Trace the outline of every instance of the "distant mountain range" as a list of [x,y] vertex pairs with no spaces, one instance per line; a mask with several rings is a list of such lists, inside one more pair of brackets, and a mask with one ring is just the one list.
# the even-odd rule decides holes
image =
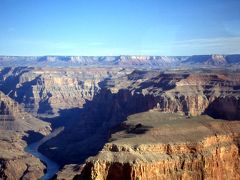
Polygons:
[[216,54],[212,55],[204,55],[182,56],[130,56],[126,55],[120,56],[0,56],[0,66],[3,67],[12,66],[10,67],[22,66],[45,67],[45,66],[52,67],[69,67],[92,66],[101,66],[105,67],[109,66],[124,67],[134,67],[153,68],[186,67],[193,66],[200,67],[240,67],[240,54],[230,55],[219,55]]

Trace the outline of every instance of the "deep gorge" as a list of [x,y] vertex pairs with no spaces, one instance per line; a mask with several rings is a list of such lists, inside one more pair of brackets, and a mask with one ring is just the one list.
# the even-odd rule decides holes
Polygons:
[[[149,71],[139,70],[128,70],[116,69],[112,70],[104,69],[93,69],[88,70],[87,74],[79,76],[81,71],[72,70],[52,69],[48,70],[38,69],[19,68],[3,70],[0,76],[2,80],[1,90],[19,103],[24,105],[31,114],[48,122],[55,128],[64,126],[64,130],[55,137],[54,137],[39,147],[40,152],[57,162],[62,166],[69,164],[82,164],[90,156],[94,156],[103,150],[107,152],[106,145],[112,137],[111,136],[126,128],[124,124],[128,117],[137,113],[143,113],[149,111],[155,111],[169,113],[177,113],[179,117],[184,116],[189,118],[206,114],[216,119],[235,120],[239,120],[240,109],[239,90],[240,74],[209,73],[203,72],[199,74],[192,72],[164,72],[156,70]],[[121,168],[122,163],[105,166],[114,170],[116,166],[122,169],[125,175],[125,168],[132,173],[132,165],[127,163]],[[86,165],[82,167],[83,171],[82,175],[88,177],[84,171],[94,172],[95,164],[91,164],[91,160],[87,160]],[[141,123],[138,123],[139,132],[145,132]],[[147,126],[146,133],[155,127]],[[136,179],[135,175],[129,175],[129,179]],[[239,137],[237,134],[234,141],[239,142]],[[11,92],[4,87],[8,87],[11,83]],[[196,177],[200,177],[204,174],[199,173]],[[109,174],[109,178],[116,178]],[[235,148],[239,148],[238,142]],[[78,177],[79,172],[74,174]],[[211,129],[210,125],[206,127]]]

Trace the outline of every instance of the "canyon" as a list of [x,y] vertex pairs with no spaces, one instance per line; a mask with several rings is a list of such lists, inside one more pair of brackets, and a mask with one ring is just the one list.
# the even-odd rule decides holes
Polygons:
[[179,114],[168,113],[164,113],[157,111],[150,111],[129,116],[127,121],[124,122],[122,130],[115,133],[111,136],[110,142],[106,143],[101,151],[96,156],[88,158],[82,168],[81,173],[75,176],[76,179],[155,179],[240,179],[240,174],[239,164],[240,162],[239,155],[240,131],[239,129],[240,125],[237,121],[232,122],[220,120],[215,120],[206,116],[201,116],[187,119]]
[[29,154],[24,151],[28,141],[33,141],[38,138],[41,138],[50,133],[51,129],[50,124],[42,121],[34,117],[30,114],[24,111],[24,109],[17,103],[7,96],[1,92],[0,95],[0,100],[1,104],[0,111],[0,179],[37,179],[43,176],[44,172],[45,166],[40,160]]
[[[1,154],[0,179],[38,179],[43,176],[46,167],[41,161],[24,150],[28,145],[41,139],[53,130],[60,128],[62,131],[39,145],[38,151],[61,166],[60,171],[52,179],[197,179],[240,179],[240,164],[240,72],[237,67],[240,60],[238,55],[205,55],[207,56],[175,57],[131,56],[107,57],[69,57],[55,56],[33,57],[1,57],[0,86],[1,114],[0,135]],[[18,67],[18,62],[23,59],[28,67]],[[5,67],[9,62],[16,63],[17,67]],[[27,65],[32,61],[38,63],[34,65]],[[11,169],[17,169],[15,175]],[[180,63],[174,65],[175,61]],[[70,64],[66,67],[66,62]],[[97,62],[94,67],[93,62]]]

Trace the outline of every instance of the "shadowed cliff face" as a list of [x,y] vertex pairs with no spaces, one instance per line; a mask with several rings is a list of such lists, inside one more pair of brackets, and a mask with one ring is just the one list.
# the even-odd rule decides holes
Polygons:
[[[58,178],[67,177],[78,179],[145,179],[213,179],[227,179],[230,177],[233,179],[239,179],[240,175],[239,162],[240,123],[236,121],[215,120],[206,115],[189,118],[173,113],[165,113],[154,110],[151,111],[132,115],[127,118],[122,127],[112,134],[110,139],[96,156],[88,158],[84,165],[68,165],[58,174]],[[134,133],[138,130],[145,129],[142,133]]]
[[[181,73],[160,73],[156,71],[151,72],[135,71],[132,74],[118,78],[108,80],[101,82],[102,89],[93,97],[92,101],[87,101],[78,114],[79,118],[72,121],[67,124],[65,130],[57,137],[51,140],[39,149],[45,154],[62,164],[71,163],[81,163],[89,156],[94,155],[101,149],[111,134],[113,128],[117,126],[126,120],[127,116],[137,113],[147,111],[152,109],[167,112],[174,112],[186,115],[196,116],[205,113],[211,115],[212,110],[207,110],[207,108],[211,109],[212,104],[219,98],[224,97],[228,97],[233,100],[238,98],[240,92],[233,89],[239,84],[238,78],[240,77],[235,75],[235,79],[232,79],[232,75],[197,74]],[[240,110],[235,110],[232,115],[227,117],[222,116],[218,118],[231,119],[236,117]],[[223,107],[222,112],[227,111]]]
[[35,68],[20,67],[16,68],[4,68],[0,73],[0,88],[4,93],[9,95],[13,99],[20,103],[24,104],[25,108],[26,109],[36,116],[41,116],[45,117],[58,116],[58,111],[61,110],[82,107],[85,102],[92,99],[94,95],[98,92],[100,88],[98,85],[99,82],[114,75],[116,76],[127,73],[124,71],[118,72],[122,69],[94,68],[57,68],[53,69],[45,68]]
[[[86,70],[81,69],[29,69],[3,69],[1,74],[2,82],[1,89],[19,102],[25,104],[32,112],[32,114],[38,113],[42,115],[48,114],[45,120],[52,123],[53,127],[65,126],[64,131],[40,147],[40,151],[49,157],[62,165],[72,163],[83,163],[85,159],[98,153],[104,146],[113,132],[119,131],[119,126],[130,115],[151,110],[174,113],[191,116],[197,116],[203,114],[207,114],[215,118],[219,118],[231,120],[239,120],[240,74],[236,72],[214,71],[199,71],[195,72],[189,71],[177,71],[161,72],[157,70],[146,71],[142,70],[136,70],[131,73],[131,70],[121,69],[112,69],[90,68]],[[105,170],[101,170],[103,174],[109,172],[106,177],[111,178],[118,178],[114,176],[117,166],[120,174],[127,172],[131,174],[139,171],[132,170],[133,166],[127,162],[123,164],[119,163],[113,164],[109,160]],[[153,125],[144,125],[144,123],[138,123],[131,128],[126,138],[132,137],[134,133],[140,135],[148,133]],[[188,177],[203,177],[200,171],[204,171],[204,168],[197,169],[199,164],[203,163],[200,158],[194,159],[196,154],[191,154],[190,160],[186,164],[186,168],[184,170],[188,171],[190,166],[196,166],[198,175]],[[92,168],[84,168],[88,173],[93,173],[98,166],[90,161],[86,165]],[[231,136],[232,140],[228,142],[233,144],[232,156],[239,150],[234,146],[238,141],[238,137]],[[150,170],[154,170],[151,165],[145,164],[135,168],[145,168]],[[196,149],[195,144],[190,149],[184,145],[182,147],[188,150],[182,152],[184,156],[190,150]],[[181,169],[185,164],[169,161],[169,164],[174,164]],[[170,154],[172,150],[176,146],[166,146],[168,149],[166,154]],[[5,87],[12,83],[13,91],[9,92]],[[114,146],[115,152],[119,149],[127,149],[123,147]],[[211,135],[218,132],[218,129],[213,131],[210,127],[211,131]],[[218,153],[214,158],[214,163],[220,154]],[[209,159],[209,167],[213,166]],[[215,145],[220,146],[216,139]],[[158,168],[159,162],[153,167]],[[135,175],[128,175],[128,177],[135,177]],[[53,114],[54,118],[48,115]],[[179,155],[180,159],[185,159]],[[172,171],[171,168],[166,171]]]
[[[210,111],[205,111],[216,98],[224,98],[231,99],[233,96],[237,101],[239,97],[239,91],[240,84],[239,73],[227,72],[228,71],[196,72],[186,71],[188,72],[179,71],[164,73],[157,71],[146,71],[136,70],[130,74],[131,70],[122,69],[90,68],[85,69],[81,68],[77,69],[65,68],[46,69],[36,68],[26,68],[4,68],[0,74],[1,83],[0,88],[4,93],[8,95],[19,103],[24,104],[26,109],[36,116],[49,117],[55,117],[59,115],[60,110],[64,110],[75,108],[82,108],[85,103],[92,100],[94,96],[98,94],[101,88],[110,89],[113,94],[122,89],[126,89],[132,94],[140,94],[153,96],[153,103],[157,103],[156,108],[164,111],[173,112],[181,112],[187,115],[198,115],[205,112],[211,115]],[[109,79],[104,81],[104,79]]]
[[[81,162],[91,155],[96,154],[102,147],[105,143],[109,137],[111,133],[111,129],[123,121],[128,115],[133,114],[139,112],[147,111],[155,106],[154,101],[151,96],[136,95],[132,95],[128,90],[121,90],[116,94],[112,94],[110,90],[101,90],[99,94],[94,97],[93,100],[86,103],[83,108],[78,115],[78,119],[71,122],[66,126],[64,130],[58,137],[54,138],[48,142],[43,146],[40,147],[40,151],[62,164],[71,163],[77,163]],[[68,142],[68,145],[65,144]],[[64,152],[64,157],[63,154],[63,150]]]
[[215,99],[208,107],[205,112],[207,114],[217,119],[218,118],[226,119],[231,120],[239,120],[240,118],[240,98],[232,97],[221,97],[216,99]]

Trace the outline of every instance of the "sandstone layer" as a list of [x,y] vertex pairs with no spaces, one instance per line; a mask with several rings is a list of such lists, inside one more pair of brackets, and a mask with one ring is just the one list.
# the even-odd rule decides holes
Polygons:
[[25,109],[36,116],[55,116],[59,115],[59,111],[69,109],[82,107],[86,101],[92,100],[93,96],[98,93],[99,89],[100,89],[99,82],[106,78],[113,76],[117,77],[123,75],[128,72],[123,71],[119,68],[112,69],[104,68],[38,68],[20,67],[15,68],[3,68],[0,73],[0,83],[1,81],[0,90],[2,91],[16,101],[24,105]]
[[10,180],[27,179],[25,180],[34,179],[39,179],[44,175],[44,171],[46,167],[43,164],[40,160],[29,154],[25,153],[24,149],[27,145],[25,141],[22,140],[23,136],[27,135],[26,134],[22,132],[18,132],[7,130],[0,130],[1,135],[0,136],[0,179],[5,180]]
[[122,125],[122,130],[118,131],[112,135],[109,143],[105,144],[103,148],[98,155],[87,159],[86,163],[83,166],[81,172],[76,173],[75,179],[93,179],[100,180],[109,179],[113,180],[128,179],[140,180],[159,179],[240,179],[240,156],[239,152],[240,148],[240,122],[232,122],[220,120],[215,120],[207,116],[199,116],[192,118],[187,118],[178,114],[165,113],[154,111],[131,115],[126,122]]
[[[43,132],[47,131],[46,124],[42,124],[40,129],[38,116],[52,118],[47,120],[55,127],[64,126],[64,130],[55,137],[40,146],[40,152],[62,165],[71,164],[64,167],[58,174],[59,179],[73,178],[100,179],[145,179],[149,178],[167,179],[176,177],[185,179],[192,178],[204,178],[214,179],[228,176],[238,180],[239,162],[239,125],[237,120],[240,120],[240,73],[236,70],[222,70],[218,69],[212,70],[203,69],[197,70],[171,70],[167,71],[153,70],[136,70],[121,68],[43,68],[18,67],[20,68],[5,68],[1,70],[0,75],[1,83],[0,88],[5,94],[17,102],[9,103],[5,100],[1,104],[2,113],[8,117],[12,117],[13,121],[2,121],[1,127],[6,131],[21,131],[20,135],[30,131]],[[138,113],[145,112],[152,110],[149,120],[144,114],[137,123],[133,123],[129,120],[121,126],[128,116]],[[214,120],[204,114],[216,118],[235,121]],[[25,141],[32,141],[31,136],[25,136]],[[222,57],[217,56],[212,59],[222,61]],[[145,60],[138,57],[134,59],[138,62]],[[87,160],[85,165],[81,165],[90,156],[95,156]],[[14,112],[12,106],[20,108]],[[170,113],[166,115],[156,111]],[[112,142],[106,144],[110,137]],[[21,144],[21,150],[25,146]],[[4,173],[8,172],[5,167]],[[171,113],[178,113],[176,116]],[[197,119],[191,118],[197,116]]]
[[[240,103],[239,98],[240,92],[239,87],[240,83],[239,79],[240,75],[239,73],[221,71],[217,72],[194,72],[188,71],[160,72],[156,70],[150,71],[144,71],[136,70],[130,74],[113,79],[109,79],[102,82],[102,87],[98,93],[93,97],[92,101],[86,102],[78,114],[79,118],[77,120],[69,122],[62,133],[44,144],[40,147],[40,151],[49,157],[61,164],[81,163],[89,156],[94,155],[100,151],[111,134],[113,129],[119,126],[125,120],[127,116],[137,113],[147,111],[152,109],[167,112],[179,113],[188,116],[195,116],[203,114],[207,114],[214,117],[230,120],[239,120],[240,108]],[[216,107],[235,107],[233,108],[222,108],[220,113]]]
[[[0,179],[7,179],[11,180],[24,179],[38,179],[43,176],[45,167],[40,160],[25,152],[24,149],[27,145],[27,143],[33,140],[37,137],[42,137],[50,132],[51,130],[49,123],[44,122],[34,117],[30,114],[24,111],[24,108],[16,102],[15,103],[12,99],[0,92],[0,148]],[[32,135],[36,135],[33,138]]]

